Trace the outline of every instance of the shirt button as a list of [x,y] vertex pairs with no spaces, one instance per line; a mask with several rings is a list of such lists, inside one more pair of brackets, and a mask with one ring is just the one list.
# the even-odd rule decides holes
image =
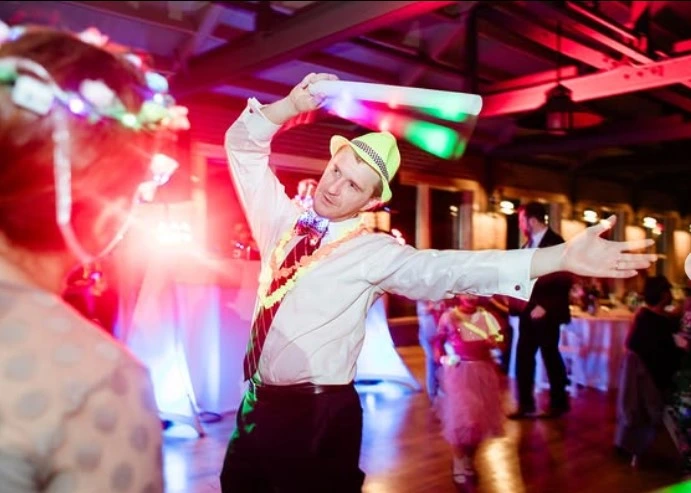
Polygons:
[[515,291],[519,291],[521,290],[521,286],[517,284],[517,285],[514,286]]

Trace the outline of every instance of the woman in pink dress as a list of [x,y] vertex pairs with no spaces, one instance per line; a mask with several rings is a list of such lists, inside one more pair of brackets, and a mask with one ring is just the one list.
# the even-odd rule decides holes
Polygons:
[[473,462],[477,448],[484,439],[503,435],[503,415],[497,366],[490,353],[503,339],[499,322],[491,313],[479,306],[479,299],[471,295],[457,296],[457,304],[446,311],[440,318],[435,346],[437,356],[441,364],[441,381],[442,391],[438,400],[438,409],[444,437],[454,449],[453,466],[454,483],[472,486],[477,480]]

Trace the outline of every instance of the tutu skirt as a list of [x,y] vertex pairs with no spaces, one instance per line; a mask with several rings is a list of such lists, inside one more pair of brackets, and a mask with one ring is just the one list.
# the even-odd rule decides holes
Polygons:
[[485,360],[462,361],[454,366],[443,365],[440,369],[442,384],[442,392],[437,401],[439,417],[442,423],[442,434],[451,445],[457,447],[478,445],[485,439],[503,435],[503,413],[498,375],[494,362]]

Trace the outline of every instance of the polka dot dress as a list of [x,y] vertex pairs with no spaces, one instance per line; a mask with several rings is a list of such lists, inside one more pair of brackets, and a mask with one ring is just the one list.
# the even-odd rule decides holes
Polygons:
[[150,380],[146,369],[125,349],[100,329],[84,319],[55,296],[35,290],[0,284],[0,493],[39,491],[54,493],[102,493],[113,492],[154,493],[163,491],[162,474],[161,429]]

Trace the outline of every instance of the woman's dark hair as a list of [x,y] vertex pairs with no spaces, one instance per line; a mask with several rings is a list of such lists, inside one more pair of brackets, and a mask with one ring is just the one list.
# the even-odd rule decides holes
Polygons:
[[647,278],[645,282],[643,295],[645,303],[650,306],[657,306],[663,299],[663,295],[671,289],[671,285],[665,276],[655,276]]

